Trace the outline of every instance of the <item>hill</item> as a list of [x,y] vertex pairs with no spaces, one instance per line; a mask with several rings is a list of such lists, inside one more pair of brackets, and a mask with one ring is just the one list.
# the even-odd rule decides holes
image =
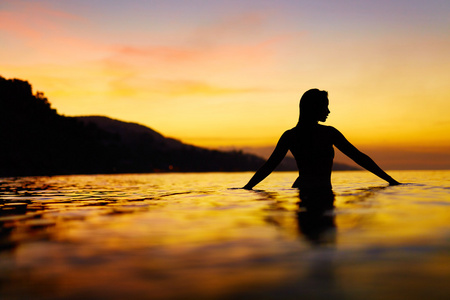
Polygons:
[[92,125],[96,126],[100,129],[118,136],[124,144],[135,145],[140,143],[144,139],[152,140],[157,147],[168,150],[171,149],[185,149],[195,146],[190,146],[175,139],[165,137],[161,134],[150,128],[136,123],[120,121],[104,116],[78,116],[80,117],[73,117],[86,125]]
[[254,171],[265,161],[254,155],[246,154],[239,151],[216,151],[184,144],[179,141],[165,137],[153,130],[138,124],[122,122],[105,117],[68,117],[58,114],[41,91],[33,94],[31,85],[25,80],[0,78],[0,176],[48,175],[65,174],[130,173],[165,172],[171,171],[188,172],[223,171]]

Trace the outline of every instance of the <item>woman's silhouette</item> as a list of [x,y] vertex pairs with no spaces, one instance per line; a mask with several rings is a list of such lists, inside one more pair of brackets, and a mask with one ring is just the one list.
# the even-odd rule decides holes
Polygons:
[[[296,160],[299,172],[299,176],[292,186],[300,189],[302,202],[307,205],[324,207],[333,205],[331,178],[331,173],[334,155],[333,145],[362,167],[383,179],[391,185],[400,184],[382,170],[373,160],[355,147],[335,128],[318,124],[318,121],[325,122],[330,112],[328,108],[329,101],[327,92],[316,89],[311,89],[304,93],[300,101],[300,114],[297,126],[285,132],[279,140],[276,147],[268,160],[254,175],[244,187],[246,189],[251,189],[269,175],[283,159],[289,149]],[[313,198],[328,199],[317,202],[317,199],[308,201],[312,194]]]

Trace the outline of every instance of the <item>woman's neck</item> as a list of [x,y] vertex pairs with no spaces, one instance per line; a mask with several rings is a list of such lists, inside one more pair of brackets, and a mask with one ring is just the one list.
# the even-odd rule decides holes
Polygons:
[[313,126],[318,125],[318,121],[313,119],[303,118],[299,118],[298,125],[303,126]]

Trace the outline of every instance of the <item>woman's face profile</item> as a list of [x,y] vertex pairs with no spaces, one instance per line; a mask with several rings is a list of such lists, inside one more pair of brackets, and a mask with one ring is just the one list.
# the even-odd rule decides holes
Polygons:
[[317,114],[317,120],[323,122],[325,122],[327,118],[330,113],[329,106],[328,108],[329,102],[327,98],[325,102],[324,100],[321,105],[318,107]]

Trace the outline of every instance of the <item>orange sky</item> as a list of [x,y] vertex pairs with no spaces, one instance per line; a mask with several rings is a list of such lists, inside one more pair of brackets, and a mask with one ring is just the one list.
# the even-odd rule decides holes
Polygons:
[[0,75],[7,78],[18,78],[30,81],[36,91],[43,91],[58,112],[67,115],[102,115],[146,125],[164,134],[196,145],[208,147],[258,147],[274,145],[283,131],[295,125],[298,117],[298,100],[305,90],[315,87],[329,91],[331,115],[326,123],[337,128],[352,142],[387,168],[450,168],[450,57],[450,1],[440,1],[169,1],[15,1],[0,1]]

